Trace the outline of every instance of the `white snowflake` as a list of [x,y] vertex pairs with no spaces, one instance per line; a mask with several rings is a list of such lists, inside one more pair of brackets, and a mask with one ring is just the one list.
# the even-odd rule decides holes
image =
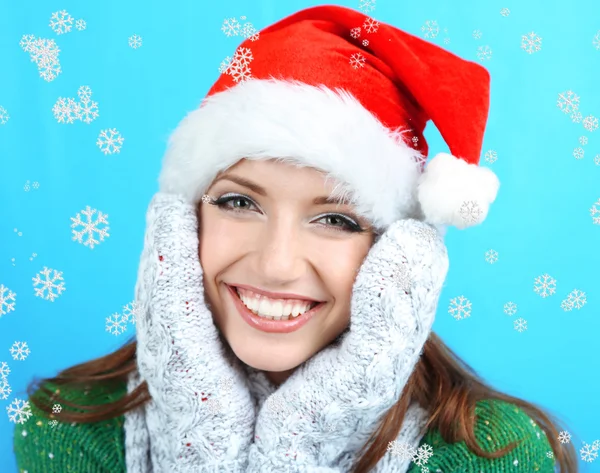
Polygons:
[[457,320],[460,320],[471,316],[472,303],[462,295],[458,297],[451,300],[448,312]]
[[421,30],[424,34],[424,37],[428,39],[432,39],[437,37],[439,33],[439,27],[437,23],[437,20],[427,20],[423,26],[422,25]]
[[593,204],[591,210],[590,208],[590,213],[592,217],[594,225],[595,224],[600,225],[600,198],[598,201]]
[[[34,284],[35,296],[40,297],[46,300],[50,300],[52,303],[65,290],[63,277],[62,276],[62,272],[44,266],[43,270],[36,274],[36,276],[32,278]],[[52,276],[49,274],[53,272]],[[39,285],[42,287],[35,287]]]
[[57,101],[54,105],[52,109],[54,115],[58,123],[66,123],[73,124],[74,122],[82,119],[81,105],[72,98],[67,98],[59,97]]
[[248,22],[243,25],[241,30],[241,34],[244,38],[248,39],[253,42],[258,40],[260,36],[260,32],[256,30],[256,28],[249,22]]
[[573,310],[573,305],[566,299],[565,299],[561,302],[560,306],[563,311],[568,312]]
[[534,291],[538,294],[543,298],[545,298],[554,294],[556,290],[556,280],[547,274],[543,274],[543,275],[536,277],[534,281]]
[[10,349],[10,352],[14,360],[23,361],[30,353],[29,349],[26,342],[15,342]]
[[579,143],[584,146],[587,145],[588,141],[588,138],[585,136],[581,136],[579,139]]
[[573,150],[573,156],[577,159],[579,160],[584,158],[585,151],[583,148],[579,147],[578,147]]
[[592,115],[589,115],[583,119],[583,125],[585,129],[591,132],[593,132],[597,130],[599,126],[599,119]]
[[136,49],[141,47],[142,45],[142,39],[140,35],[134,34],[128,38],[128,43],[131,48]]
[[525,50],[528,54],[532,54],[541,50],[542,42],[542,38],[538,36],[535,32],[531,32],[526,35],[523,35],[521,39],[521,49]]
[[60,35],[71,31],[73,24],[73,17],[65,10],[61,10],[52,14],[49,26],[51,27],[54,32]]
[[350,30],[350,36],[354,39],[358,39],[360,36],[361,32],[361,28],[359,27],[355,27]]
[[240,31],[241,26],[236,18],[229,18],[224,20],[221,29],[226,36],[230,37],[234,36],[238,36]]
[[60,50],[54,41],[40,38],[36,38],[32,35],[25,35],[21,38],[20,45],[24,51],[30,53],[31,61],[37,64],[40,77],[49,82],[53,80],[62,72],[59,61],[59,54]]
[[10,117],[7,110],[4,107],[0,106],[0,125],[5,125],[8,121]]
[[24,401],[18,398],[15,398],[12,403],[8,406],[6,408],[8,415],[10,421],[19,424],[24,424],[32,415],[30,406],[29,401],[26,400]]
[[582,113],[578,111],[572,113],[571,117],[570,117],[573,123],[581,123],[581,122],[583,118]]
[[480,221],[482,214],[481,208],[477,202],[473,201],[464,201],[459,209],[459,213],[464,222],[468,224],[472,223],[476,223]]
[[119,135],[121,134],[114,128],[102,130],[101,131],[96,144],[105,155],[119,153],[122,145],[125,139]]
[[7,287],[0,283],[0,317],[9,313],[10,312],[15,310],[16,298],[16,293],[13,292]]
[[[239,47],[236,51],[232,60],[230,60],[223,73],[230,75],[233,77],[234,82],[244,81],[251,78],[251,71],[249,65],[253,59],[252,51],[248,48]],[[223,62],[220,67],[223,68]],[[230,58],[226,58],[227,61]]]
[[373,12],[376,6],[376,0],[360,0],[358,9],[364,13],[368,13]]
[[565,444],[570,442],[571,438],[571,434],[567,431],[561,431],[559,434],[558,439],[560,443]]
[[0,379],[2,379],[7,378],[11,371],[10,368],[6,362],[0,362]]
[[576,112],[578,110],[579,106],[580,97],[572,91],[570,90],[558,94],[557,107],[565,113],[567,114]]
[[486,45],[484,46],[480,46],[477,50],[477,56],[480,61],[490,60],[492,57],[492,50],[490,46]]
[[443,41],[446,45],[450,43],[450,38],[446,37]]
[[87,25],[86,24],[85,20],[81,19],[77,20],[76,19],[75,25],[76,29],[80,31],[81,31],[85,30]]
[[362,42],[362,44],[365,48],[366,47],[369,45],[369,41],[366,39],[365,38]]
[[0,400],[7,400],[9,396],[12,392],[12,390],[8,382],[7,378],[0,378]]
[[567,297],[566,301],[572,308],[581,309],[587,302],[586,298],[586,294],[580,290],[574,289]]
[[600,50],[600,31],[598,31],[594,37],[592,43],[595,48],[595,49]]
[[507,315],[511,316],[516,314],[517,310],[517,306],[516,304],[512,302],[509,302],[504,305],[504,311]]
[[488,250],[485,255],[485,259],[488,263],[493,264],[497,262],[498,260],[498,252],[494,250]]
[[350,58],[349,62],[353,69],[357,69],[361,67],[364,67],[366,60],[366,58],[360,53],[353,53]]
[[119,335],[124,333],[127,327],[127,319],[122,315],[118,313],[115,313],[105,319],[106,323],[106,331],[114,335]]
[[521,333],[526,330],[527,330],[527,322],[526,320],[522,318],[519,318],[514,321],[514,329]]
[[485,161],[491,164],[492,164],[497,161],[497,156],[498,158],[497,152],[493,150],[490,150],[486,152],[484,156],[485,157]]
[[[76,217],[71,217],[71,226],[73,234],[73,240],[83,244],[91,249],[96,245],[103,241],[105,237],[110,237],[108,223],[108,215],[101,212],[96,209],[92,209],[89,205],[82,211],[76,214]],[[106,226],[102,228],[97,227],[101,224],[106,224]],[[93,221],[93,216],[98,212],[97,218]],[[96,233],[100,239],[98,240],[94,239]],[[82,220],[81,213],[85,216],[85,220]],[[87,236],[87,240],[83,241],[84,236]]]
[[91,100],[92,92],[91,88],[88,86],[80,86],[78,90],[77,94],[80,100],[81,101],[85,103]]
[[598,440],[593,441],[592,445],[592,449],[596,450],[600,450],[600,439],[596,439]]
[[599,166],[600,166],[600,154],[599,154],[594,157],[594,163]]
[[56,414],[60,413],[62,410],[62,406],[59,404],[57,403],[53,405],[52,410],[53,413]]
[[422,444],[418,449],[416,453],[413,458],[414,463],[419,466],[424,466],[428,461],[431,456],[433,456],[433,448],[427,444]]
[[220,64],[219,69],[219,73],[224,74],[226,74],[232,62],[232,61],[231,57],[227,56]]
[[482,32],[479,30],[474,30],[472,35],[474,39],[480,39],[482,36]]
[[123,315],[127,321],[133,324],[136,324],[138,315],[140,314],[141,309],[138,305],[136,301],[132,301],[123,307]]
[[547,450],[546,455],[549,458],[553,458],[554,456],[554,452],[552,451],[548,451]]
[[502,8],[500,12],[500,14],[504,17],[508,17],[510,13],[510,10],[507,8]]
[[396,440],[394,440],[389,442],[387,450],[392,456],[399,457],[406,460],[412,460],[418,451],[412,446],[408,444],[404,443],[400,443]]
[[79,109],[79,113],[81,121],[86,122],[84,123],[89,124],[93,121],[99,116],[98,107],[98,103],[94,101],[87,101],[82,103]]
[[583,461],[591,463],[592,462],[598,457],[598,452],[592,448],[593,447],[585,442],[584,441],[584,445],[581,449],[580,452],[581,458]]
[[378,31],[379,27],[379,22],[371,18],[367,18],[364,23],[362,27],[367,33],[374,33]]

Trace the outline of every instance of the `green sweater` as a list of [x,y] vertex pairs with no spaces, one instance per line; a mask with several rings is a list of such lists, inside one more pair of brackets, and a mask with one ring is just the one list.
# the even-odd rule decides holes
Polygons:
[[[554,473],[554,461],[549,443],[543,431],[519,407],[500,401],[481,401],[476,408],[477,419],[475,430],[479,445],[490,452],[515,440],[522,440],[521,444],[501,458],[491,460],[479,457],[468,450],[464,442],[445,443],[438,431],[429,430],[421,441],[421,445],[428,444],[432,449],[433,454],[424,464],[427,468],[412,463],[408,473],[434,473],[495,473],[513,472],[534,473]],[[14,449],[19,473],[126,473],[124,441],[124,416],[106,421],[93,423],[69,423],[59,422],[55,425],[30,403],[32,415],[24,424],[16,424],[14,431]],[[111,391],[99,389],[86,393],[82,391],[60,392],[66,399],[79,404],[103,404],[117,400],[126,394],[126,384],[122,383],[118,390]],[[47,385],[53,392],[57,386]]]

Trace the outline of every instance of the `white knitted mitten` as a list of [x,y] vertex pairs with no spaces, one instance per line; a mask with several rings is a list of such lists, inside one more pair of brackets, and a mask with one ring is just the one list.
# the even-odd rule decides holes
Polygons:
[[397,402],[419,358],[432,326],[439,298],[449,265],[447,251],[439,232],[428,224],[412,219],[405,219],[393,223],[370,250],[359,271],[353,287],[349,329],[338,342],[322,350],[298,368],[265,402],[258,415],[254,443],[250,448],[248,473],[271,471],[300,472],[335,472],[340,461],[363,446],[387,411]]
[[137,360],[141,381],[146,380],[153,401],[145,406],[153,473],[246,472],[248,451],[254,434],[255,409],[253,400],[247,386],[245,373],[234,356],[230,356],[220,338],[204,299],[203,274],[198,255],[198,226],[194,207],[176,195],[157,193],[153,198],[148,209],[145,242],[135,292],[139,313],[136,324],[137,340]]

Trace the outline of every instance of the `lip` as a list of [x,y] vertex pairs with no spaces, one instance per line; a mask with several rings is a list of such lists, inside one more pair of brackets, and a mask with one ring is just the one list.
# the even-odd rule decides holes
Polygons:
[[271,292],[258,289],[248,285],[241,284],[237,284],[234,286],[251,291],[257,294],[263,295],[269,298],[274,299],[293,299],[302,300],[313,303],[319,303],[324,301],[320,301],[308,298],[307,297],[291,293],[283,293]]
[[293,319],[285,320],[269,320],[258,316],[253,313],[243,304],[234,287],[225,284],[241,317],[252,327],[258,330],[271,333],[289,333],[298,330],[306,324],[325,304],[323,301],[310,310]]

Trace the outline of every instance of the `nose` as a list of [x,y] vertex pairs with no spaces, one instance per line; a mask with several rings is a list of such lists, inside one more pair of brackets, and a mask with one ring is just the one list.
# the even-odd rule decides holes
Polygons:
[[265,225],[258,251],[258,266],[259,274],[265,278],[265,282],[275,287],[278,284],[283,285],[283,283],[297,279],[301,276],[306,255],[302,255],[302,246],[300,240],[300,230],[296,223],[288,222],[281,220],[271,221]]

